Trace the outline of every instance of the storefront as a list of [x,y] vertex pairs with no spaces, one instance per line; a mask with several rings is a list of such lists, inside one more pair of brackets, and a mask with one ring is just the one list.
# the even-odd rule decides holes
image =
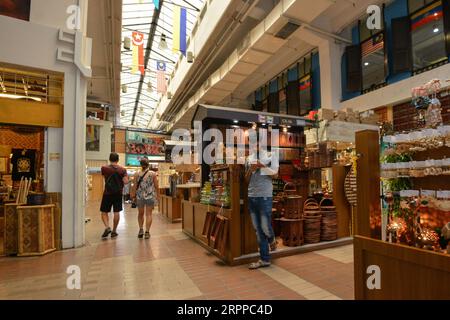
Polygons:
[[[30,255],[43,254],[61,248],[61,192],[51,192],[49,177],[53,175],[52,163],[60,161],[61,154],[56,152],[49,152],[49,132],[63,126],[63,78],[61,74],[44,72],[30,69],[1,66],[0,72],[2,92],[0,96],[0,105],[2,109],[0,116],[0,210],[0,255]],[[44,230],[40,235],[36,230]],[[17,113],[18,108],[23,112]]]
[[[5,44],[0,51],[0,67],[4,73],[15,74],[14,81],[16,90],[10,91],[9,78],[2,79],[3,86],[0,91],[4,96],[0,98],[0,123],[10,131],[23,135],[30,125],[44,139],[31,146],[10,145],[12,151],[25,149],[36,150],[35,155],[42,158],[35,161],[35,173],[31,180],[38,179],[38,183],[22,183],[22,190],[26,187],[31,191],[44,192],[48,202],[60,203],[60,221],[53,220],[55,224],[43,234],[48,237],[53,227],[55,231],[59,229],[60,236],[55,236],[55,247],[63,249],[82,246],[85,242],[84,234],[85,180],[85,142],[87,79],[92,73],[90,66],[91,49],[90,42],[86,35],[86,2],[80,2],[81,12],[79,31],[69,30],[66,24],[68,1],[53,1],[54,15],[41,14],[40,9],[45,10],[49,7],[33,6],[28,2],[25,16],[20,19],[0,15],[0,42]],[[13,200],[20,186],[20,178],[18,182],[12,182]],[[46,221],[51,220],[46,213],[39,213]],[[48,250],[33,250],[41,253]],[[18,125],[25,130],[17,130]],[[36,168],[38,161],[40,167]]]

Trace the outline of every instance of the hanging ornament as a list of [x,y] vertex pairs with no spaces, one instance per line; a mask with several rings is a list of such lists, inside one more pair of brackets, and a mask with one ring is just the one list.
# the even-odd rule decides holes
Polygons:
[[441,103],[437,97],[434,97],[431,101],[426,113],[425,117],[426,123],[426,127],[431,128],[435,128],[441,125],[442,125],[443,121],[442,114],[442,108]]

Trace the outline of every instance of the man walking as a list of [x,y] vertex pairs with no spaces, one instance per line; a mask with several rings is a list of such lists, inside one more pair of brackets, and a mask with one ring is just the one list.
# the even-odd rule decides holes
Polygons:
[[[119,155],[116,153],[111,153],[109,159],[110,165],[101,167],[101,171],[105,181],[105,188],[101,205],[102,220],[105,226],[105,230],[102,236],[103,239],[107,239],[110,234],[112,239],[118,237],[117,229],[120,218],[120,213],[123,209],[122,200],[123,202],[123,191],[124,185],[128,183],[128,178],[126,169],[119,165]],[[114,213],[113,226],[112,231],[109,224],[109,214],[112,208]]]
[[[248,267],[251,269],[256,269],[270,266],[270,257],[269,246],[272,251],[276,250],[276,241],[271,219],[272,211],[273,189],[272,178],[278,174],[278,165],[274,166],[277,163],[274,154],[269,153],[264,150],[260,150],[258,160],[258,145],[250,146],[250,153],[246,165],[246,181],[249,183],[248,188],[248,206],[252,221],[256,234],[260,252],[260,261],[253,263]],[[272,168],[266,165],[272,161]],[[273,167],[277,168],[274,171]]]

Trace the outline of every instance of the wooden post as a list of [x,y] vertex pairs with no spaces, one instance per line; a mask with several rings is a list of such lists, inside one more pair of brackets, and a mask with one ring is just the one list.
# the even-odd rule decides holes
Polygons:
[[350,236],[350,227],[352,215],[351,205],[349,203],[345,195],[345,182],[346,176],[349,171],[345,166],[341,165],[334,165],[332,170],[333,174],[333,201],[336,208],[337,213],[338,233],[338,238],[341,238]]
[[356,151],[359,158],[357,162],[357,207],[355,221],[355,235],[370,237],[377,239],[381,239],[381,216],[380,193],[380,159],[379,136],[378,131],[370,130],[366,130],[356,133]]

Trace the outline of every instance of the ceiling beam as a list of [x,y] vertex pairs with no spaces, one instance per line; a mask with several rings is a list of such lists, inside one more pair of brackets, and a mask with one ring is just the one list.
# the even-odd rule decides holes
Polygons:
[[164,0],[160,0],[159,10],[155,10],[153,15],[149,33],[149,37],[145,54],[144,63],[144,74],[141,73],[139,86],[136,98],[136,101],[133,113],[131,124],[132,125],[134,124],[139,104],[140,97],[142,90],[143,84],[145,79],[146,71],[150,57],[153,41],[154,43],[155,34],[160,15],[164,4]]

